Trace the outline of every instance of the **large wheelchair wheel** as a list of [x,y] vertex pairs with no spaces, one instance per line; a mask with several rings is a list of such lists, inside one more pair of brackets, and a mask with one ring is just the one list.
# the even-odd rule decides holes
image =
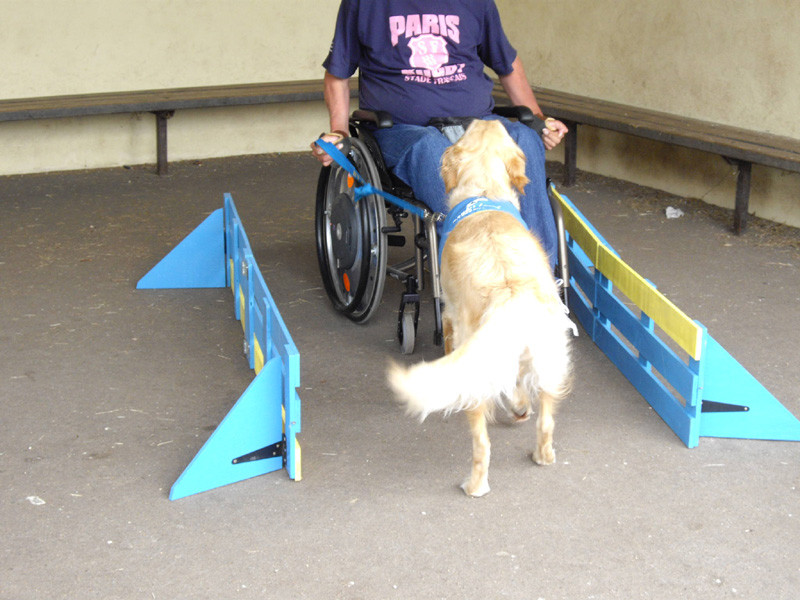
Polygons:
[[[380,304],[386,276],[387,240],[385,232],[386,211],[383,199],[373,194],[355,202],[354,189],[357,184],[347,172],[337,165],[321,169],[317,190],[315,227],[318,261],[325,289],[335,308],[353,321],[364,322],[370,318]],[[380,179],[374,161],[362,141],[356,138],[349,138],[349,158],[360,174],[377,189],[381,189]]]

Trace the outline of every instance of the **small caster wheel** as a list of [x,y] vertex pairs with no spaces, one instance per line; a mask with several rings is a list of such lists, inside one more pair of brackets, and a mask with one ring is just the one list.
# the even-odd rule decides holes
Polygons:
[[398,332],[401,349],[402,354],[407,355],[412,354],[415,346],[416,330],[414,319],[414,313],[409,311],[403,311],[401,314]]
[[416,333],[420,311],[420,299],[417,281],[413,276],[409,276],[406,280],[406,290],[401,299],[398,315],[397,335],[400,343],[402,354],[412,354],[415,346]]

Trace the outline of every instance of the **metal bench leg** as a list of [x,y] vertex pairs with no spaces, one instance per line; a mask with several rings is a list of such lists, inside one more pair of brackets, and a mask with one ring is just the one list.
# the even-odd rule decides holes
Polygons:
[[171,110],[169,111],[157,111],[153,113],[156,117],[157,151],[157,173],[159,176],[166,175],[168,171],[167,144],[167,120],[173,116],[175,111]]
[[736,193],[733,228],[736,235],[740,234],[745,230],[747,225],[749,199],[750,193],[752,163],[747,161],[734,161],[738,168],[737,184]]
[[565,187],[569,187],[575,184],[576,176],[577,146],[577,135],[578,123],[570,121],[564,121],[569,130],[564,139],[564,170],[563,183]]

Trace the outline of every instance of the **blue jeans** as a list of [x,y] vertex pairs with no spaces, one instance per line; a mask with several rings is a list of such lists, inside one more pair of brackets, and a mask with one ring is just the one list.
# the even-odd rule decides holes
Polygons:
[[[451,142],[436,128],[402,124],[395,124],[392,128],[375,130],[373,134],[380,147],[387,167],[412,188],[416,197],[435,212],[447,213],[448,209],[444,184],[440,171],[442,155]],[[536,235],[554,266],[557,256],[557,232],[546,188],[546,178],[544,166],[545,152],[544,145],[538,133],[525,125],[499,117],[492,116],[486,118],[500,120],[526,156],[526,175],[530,181],[520,199],[520,212],[531,231]]]

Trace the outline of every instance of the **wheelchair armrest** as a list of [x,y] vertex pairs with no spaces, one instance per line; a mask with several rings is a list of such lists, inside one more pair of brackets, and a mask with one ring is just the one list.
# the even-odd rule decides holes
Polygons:
[[369,122],[375,124],[379,129],[390,128],[393,126],[393,121],[391,115],[385,111],[375,111],[359,109],[353,112],[350,121],[356,123]]
[[518,120],[529,127],[540,132],[546,127],[544,121],[537,116],[526,106],[495,106],[493,110],[494,114],[504,117]]

